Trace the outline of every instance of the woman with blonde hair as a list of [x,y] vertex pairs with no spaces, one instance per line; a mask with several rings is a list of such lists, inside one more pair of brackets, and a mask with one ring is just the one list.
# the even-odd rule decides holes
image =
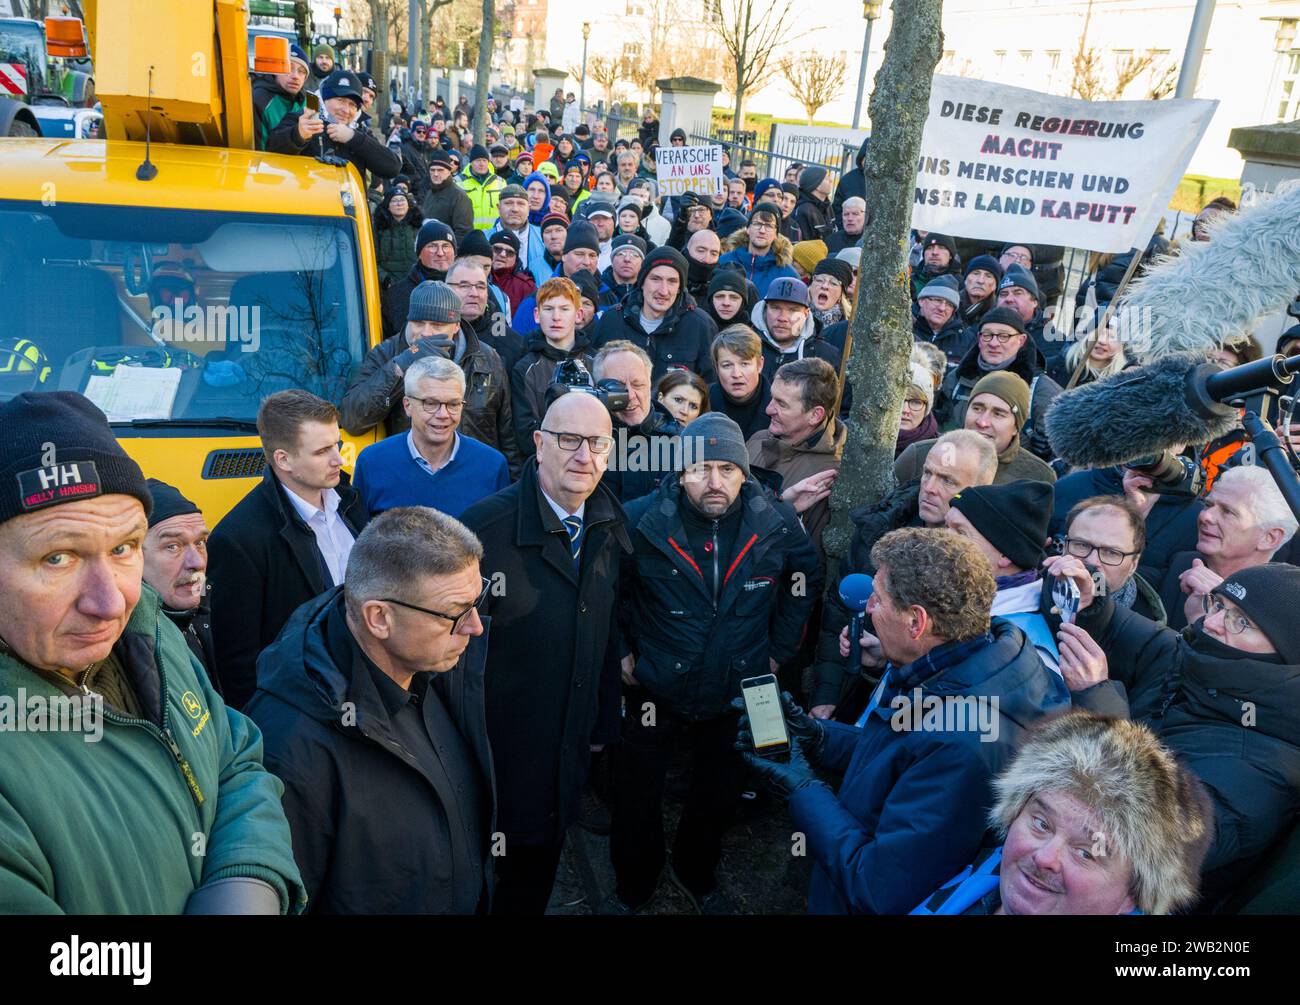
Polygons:
[[[1080,386],[1118,373],[1129,365],[1129,360],[1122,344],[1118,332],[1112,324],[1099,331],[1089,350],[1088,355],[1076,386]],[[1064,387],[1068,384],[1083,355],[1085,349],[1089,344],[1090,335],[1081,334],[1064,355],[1060,372],[1052,376]]]

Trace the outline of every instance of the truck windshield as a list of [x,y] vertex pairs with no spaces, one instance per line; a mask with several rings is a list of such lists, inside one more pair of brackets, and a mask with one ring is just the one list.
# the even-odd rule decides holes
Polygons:
[[26,77],[27,97],[46,91],[46,73],[44,39],[41,29],[36,22],[20,20],[0,19],[0,63],[16,64],[22,67]]
[[360,272],[351,220],[210,211],[0,201],[0,276],[4,276],[4,325],[0,336],[0,401],[27,390],[74,390],[88,395],[116,423],[140,422],[140,428],[252,421],[263,398],[276,391],[299,387],[338,404],[367,347]]

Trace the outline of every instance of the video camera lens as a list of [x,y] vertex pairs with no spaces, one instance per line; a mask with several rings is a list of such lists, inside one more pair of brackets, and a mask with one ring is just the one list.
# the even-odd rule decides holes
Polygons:
[[1125,468],[1150,476],[1153,482],[1151,491],[1157,494],[1195,496],[1199,494],[1203,478],[1200,466],[1184,456],[1166,450],[1160,453],[1141,457],[1127,463]]
[[547,408],[560,396],[571,391],[580,391],[597,397],[611,414],[625,410],[631,402],[627,386],[621,382],[607,377],[596,383],[581,360],[572,359],[563,361],[557,365],[545,397]]

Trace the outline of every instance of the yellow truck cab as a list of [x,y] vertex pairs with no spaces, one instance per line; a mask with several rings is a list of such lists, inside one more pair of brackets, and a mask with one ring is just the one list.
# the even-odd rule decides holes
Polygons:
[[[261,400],[276,391],[300,387],[338,404],[367,350],[381,339],[379,286],[366,190],[355,168],[253,150],[245,14],[236,0],[168,6],[131,0],[101,0],[85,4],[92,51],[98,34],[108,58],[96,58],[107,140],[0,139],[0,269],[5,338],[0,339],[0,401],[24,390],[74,390],[86,394],[106,412],[120,441],[148,475],[169,481],[197,503],[212,527],[262,476],[264,462],[254,422]],[[204,52],[211,61],[196,102],[185,79]],[[383,432],[345,440],[344,459],[349,471],[357,451]],[[167,59],[178,64],[160,73],[156,62]],[[140,36],[158,40],[148,52]]]

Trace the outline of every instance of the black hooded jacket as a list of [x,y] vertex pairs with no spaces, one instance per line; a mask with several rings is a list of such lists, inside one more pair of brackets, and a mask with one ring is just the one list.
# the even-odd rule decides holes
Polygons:
[[855,160],[856,167],[842,176],[835,192],[832,202],[832,208],[838,230],[843,231],[843,204],[850,197],[866,198],[865,171],[865,161],[871,139],[867,138],[863,140]]
[[709,349],[717,329],[709,315],[695,304],[692,297],[683,291],[653,333],[647,334],[641,326],[640,317],[643,294],[638,288],[618,306],[611,307],[602,314],[596,325],[593,348],[597,350],[610,341],[627,339],[648,352],[653,364],[652,383],[657,382],[669,368],[688,368],[709,381],[715,376]]
[[[495,785],[484,710],[484,670],[488,633],[473,638],[457,666],[447,673],[416,674],[410,692],[420,696],[424,723],[451,721],[458,736],[440,737],[428,726],[431,742],[454,742],[468,755],[478,791],[467,794],[452,790],[448,775],[429,771],[401,742],[386,702],[346,625],[342,587],[336,587],[299,608],[258,662],[258,691],[245,709],[262,731],[266,765],[284,784],[283,806],[290,825],[294,855],[309,896],[309,914],[438,914],[483,912],[490,897],[493,871],[489,840],[495,828]],[[461,820],[476,840],[473,847],[450,831],[449,820]],[[436,717],[430,702],[439,702],[446,715]]]

